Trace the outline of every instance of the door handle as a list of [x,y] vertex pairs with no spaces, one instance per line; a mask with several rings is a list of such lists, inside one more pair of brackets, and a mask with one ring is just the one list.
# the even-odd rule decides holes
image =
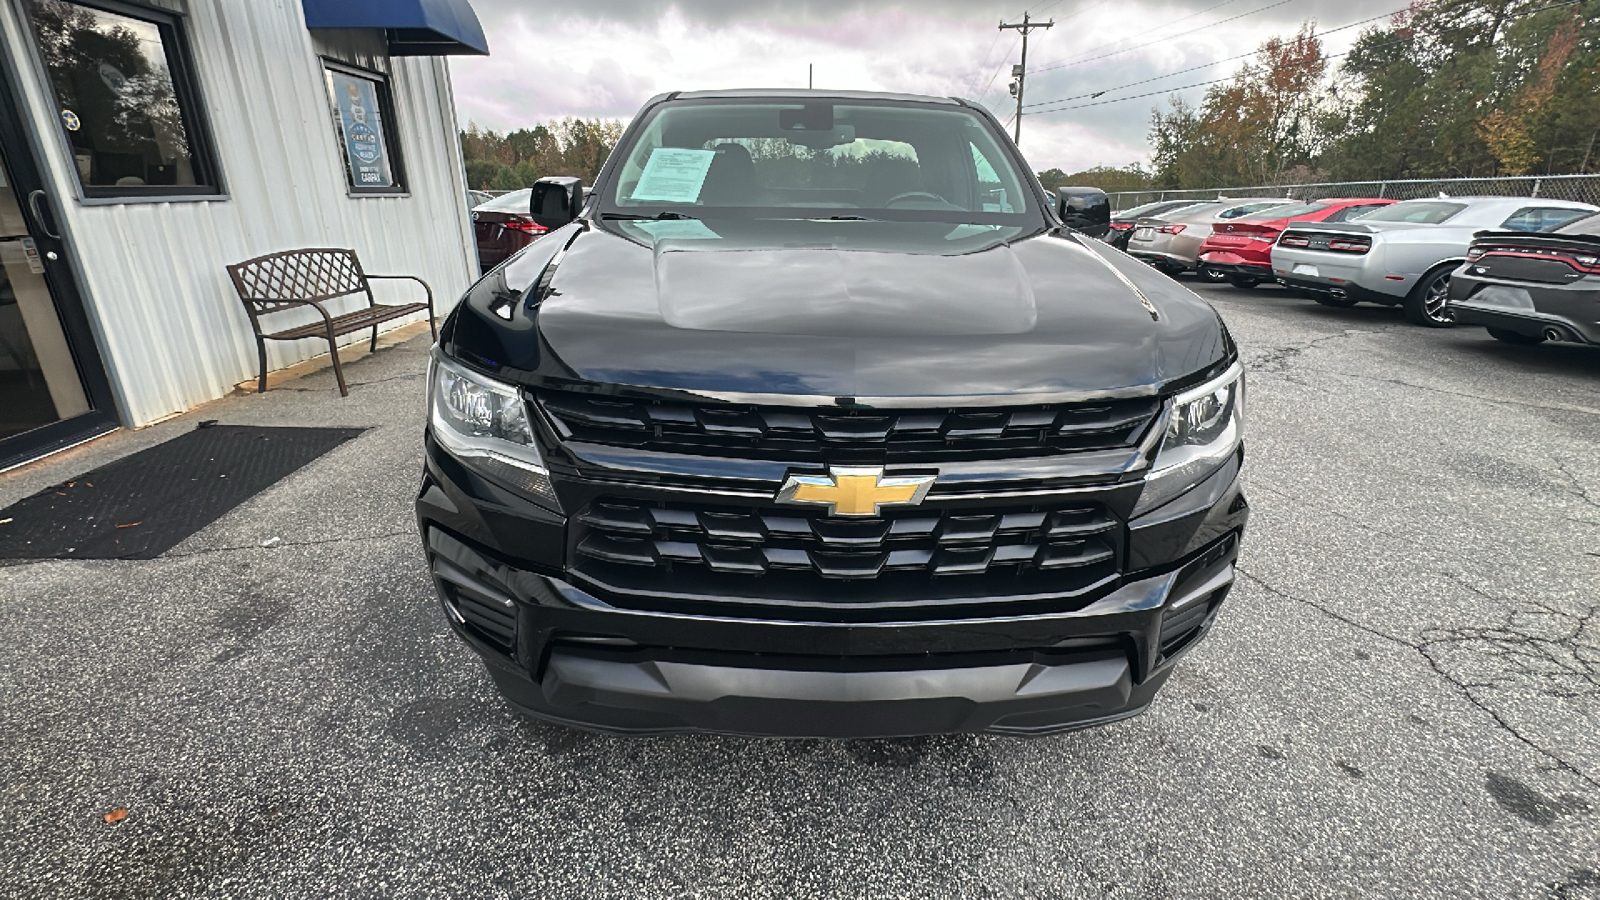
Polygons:
[[39,203],[40,199],[45,198],[46,194],[43,190],[37,189],[30,192],[28,196],[28,207],[42,233],[53,240],[63,240],[60,235],[51,230],[48,222],[43,215]]

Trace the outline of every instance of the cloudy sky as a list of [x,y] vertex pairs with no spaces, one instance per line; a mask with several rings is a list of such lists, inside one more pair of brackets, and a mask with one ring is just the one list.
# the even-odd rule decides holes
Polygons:
[[[977,98],[1006,120],[1014,109],[1006,85],[1020,49],[1016,31],[998,31],[999,20],[1018,21],[1025,10],[1057,24],[1030,37],[1026,102],[1058,100],[1074,108],[1024,117],[1022,148],[1036,169],[1121,165],[1148,159],[1147,135],[1151,106],[1164,104],[1164,94],[1107,102],[1225,77],[1247,59],[1183,71],[1248,53],[1271,35],[1289,35],[1308,19],[1323,32],[1403,8],[1406,0],[1079,0],[991,2],[987,0],[921,0],[917,2],[849,2],[845,0],[604,0],[557,4],[535,0],[472,0],[492,47],[490,58],[455,58],[451,62],[460,120],[503,131],[566,115],[627,119],[649,97],[662,91],[752,87],[806,87],[807,65],[814,64],[816,87],[898,91]],[[1339,54],[1366,25],[1327,35],[1325,52]],[[1205,89],[1196,86],[1178,93],[1195,102]]]

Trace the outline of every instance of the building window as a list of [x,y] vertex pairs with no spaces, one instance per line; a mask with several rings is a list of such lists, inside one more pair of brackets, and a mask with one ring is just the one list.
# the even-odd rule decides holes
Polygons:
[[30,0],[31,19],[44,65],[57,100],[56,115],[71,151],[85,197],[135,197],[221,193],[220,180],[205,129],[179,17],[148,9],[107,2],[83,3],[72,0]]
[[398,144],[393,133],[392,107],[386,83],[381,75],[324,61],[336,135],[350,192],[361,194],[395,194],[405,191]]

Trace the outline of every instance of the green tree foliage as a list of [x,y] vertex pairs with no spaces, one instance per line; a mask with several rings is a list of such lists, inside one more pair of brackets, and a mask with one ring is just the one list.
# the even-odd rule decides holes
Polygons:
[[1363,180],[1592,172],[1600,165],[1600,21],[1585,18],[1594,0],[1554,7],[1555,0],[1415,0],[1408,10],[1363,33],[1333,72],[1310,25],[1290,39],[1272,39],[1232,80],[1212,87],[1196,109],[1171,99],[1167,111],[1154,110],[1150,135],[1155,183],[1162,188],[1195,188],[1312,179]]
[[1140,163],[1136,162],[1126,167],[1097,166],[1069,174],[1056,167],[1036,174],[1047,190],[1069,185],[1097,187],[1107,191],[1135,191],[1147,189],[1151,183],[1151,175],[1143,169]]
[[551,175],[576,176],[591,184],[603,163],[620,138],[624,124],[616,120],[587,120],[568,117],[563,119],[505,133],[479,129],[475,123],[470,123],[460,136],[467,182],[474,189],[513,190],[531,186],[538,178]]

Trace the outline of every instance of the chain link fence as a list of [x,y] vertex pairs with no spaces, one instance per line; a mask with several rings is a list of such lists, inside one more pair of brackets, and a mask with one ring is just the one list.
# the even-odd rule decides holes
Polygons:
[[1338,182],[1184,190],[1108,192],[1114,210],[1121,211],[1151,202],[1182,199],[1223,199],[1261,197],[1289,197],[1300,201],[1337,197],[1380,197],[1400,200],[1447,196],[1522,196],[1584,202],[1600,206],[1600,174]]

